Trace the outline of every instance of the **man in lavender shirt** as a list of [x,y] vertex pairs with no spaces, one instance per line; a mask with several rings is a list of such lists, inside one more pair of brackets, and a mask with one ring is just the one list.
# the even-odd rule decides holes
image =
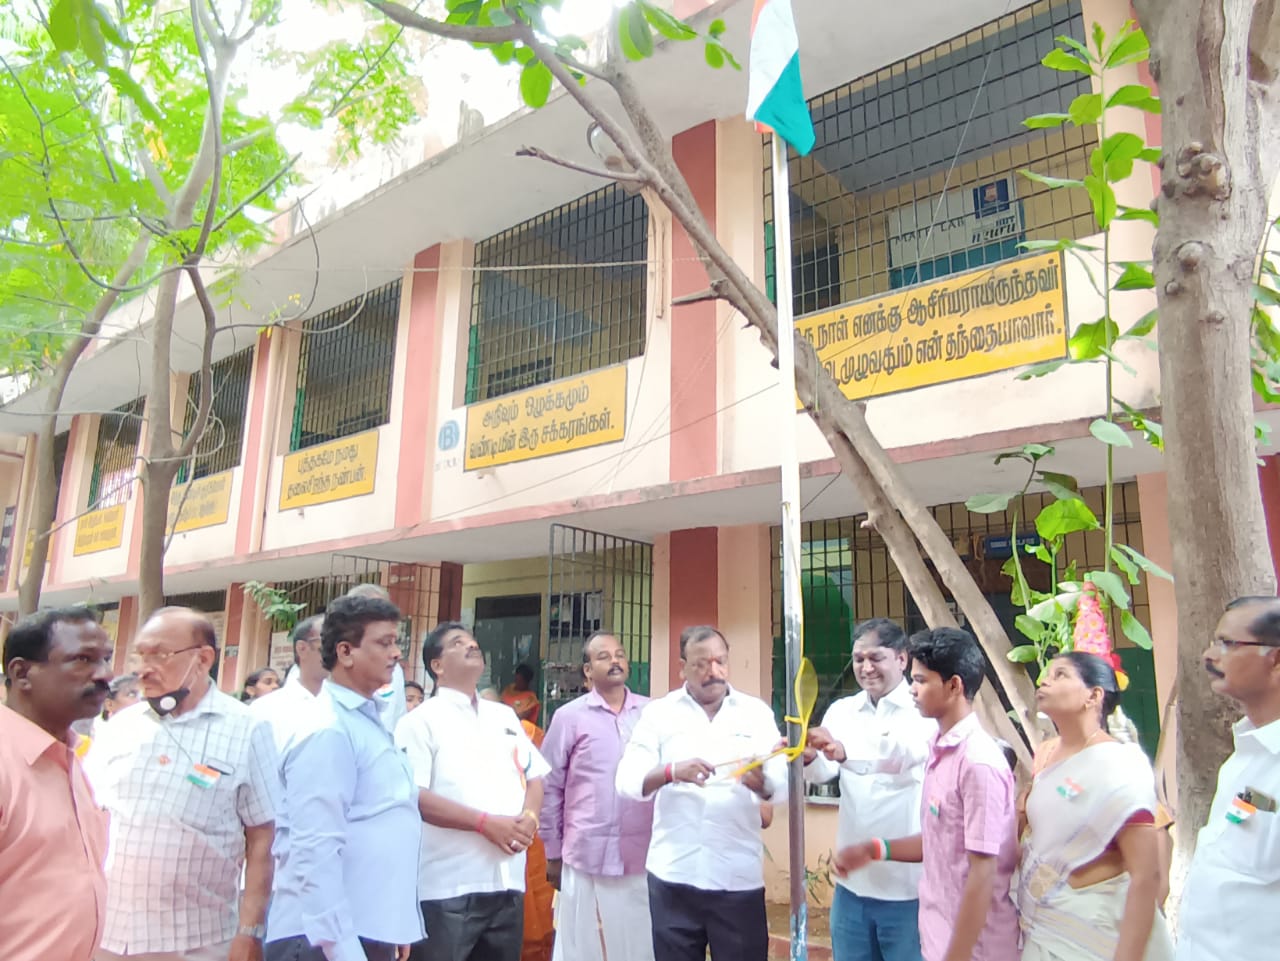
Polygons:
[[1010,879],[1017,862],[1015,788],[1010,768],[998,743],[980,727],[971,706],[985,674],[985,659],[974,638],[961,630],[942,628],[917,633],[910,640],[912,692],[921,715],[938,720],[939,732],[933,743],[923,782],[921,834],[899,839],[872,839],[840,850],[836,857],[836,871],[843,875],[876,860],[924,862],[918,910],[923,961],[1008,961],[1018,956],[1018,917],[1009,893]]
[[547,878],[560,891],[553,961],[601,961],[607,953],[608,961],[654,961],[645,866],[652,827],[653,803],[630,801],[614,792],[615,773],[626,743],[648,699],[626,689],[629,667],[623,644],[610,633],[596,633],[584,644],[583,669],[590,692],[555,711],[541,750],[552,771],[546,778],[540,829],[548,860]]

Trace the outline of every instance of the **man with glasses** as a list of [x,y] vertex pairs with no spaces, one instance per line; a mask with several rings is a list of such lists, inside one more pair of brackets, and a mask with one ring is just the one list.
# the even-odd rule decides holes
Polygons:
[[4,644],[3,663],[7,701],[0,709],[0,940],[5,961],[92,961],[105,927],[107,894],[102,862],[107,846],[107,818],[95,802],[76,755],[78,736],[71,732],[73,722],[98,715],[107,697],[113,646],[92,612],[84,607],[42,612],[24,619],[13,626]]
[[583,673],[591,684],[590,692],[559,708],[553,717],[541,750],[551,769],[544,790],[541,831],[548,859],[547,878],[560,892],[553,957],[556,961],[639,961],[654,961],[645,866],[652,828],[652,802],[625,800],[614,791],[616,771],[629,735],[649,699],[628,690],[629,665],[624,647],[616,636],[604,632],[593,635],[583,647]]
[[260,961],[273,872],[271,851],[278,794],[277,760],[270,727],[257,719],[246,704],[218,690],[209,677],[217,654],[214,628],[206,616],[191,609],[174,607],[159,609],[144,623],[135,643],[144,700],[116,714],[91,747],[85,766],[98,799],[111,816],[108,862],[108,920],[99,961]]
[[1204,664],[1212,691],[1240,702],[1246,716],[1234,726],[1235,750],[1222,767],[1207,824],[1201,829],[1181,900],[1177,961],[1224,961],[1266,955],[1280,942],[1280,812],[1280,601],[1275,597],[1244,597],[1231,602],[1217,625],[1216,634],[1205,653]]
[[305,706],[315,701],[329,672],[324,667],[321,651],[321,633],[324,615],[315,615],[298,623],[290,634],[295,665],[280,688],[249,703],[252,712],[271,726],[278,754],[283,755],[286,746],[306,717]]
[[[839,776],[840,792],[837,850],[868,837],[905,837],[919,833],[922,782],[936,723],[919,715],[904,675],[907,667],[907,638],[901,626],[885,618],[860,622],[853,631],[852,667],[861,692],[835,701],[824,714],[821,726],[810,730],[805,758],[805,780],[822,784]],[[885,861],[838,878],[830,915],[834,961],[921,961],[918,919],[919,865]]]

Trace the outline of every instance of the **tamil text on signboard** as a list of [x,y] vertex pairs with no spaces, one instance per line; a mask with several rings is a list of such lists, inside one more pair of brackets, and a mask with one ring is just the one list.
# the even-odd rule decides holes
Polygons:
[[378,446],[378,433],[376,429],[295,452],[284,458],[279,507],[281,511],[341,500],[372,493],[375,486]]
[[175,534],[224,524],[228,521],[233,472],[229,470],[195,480],[189,484],[174,486],[170,493],[167,528]]
[[76,523],[73,555],[79,556],[117,548],[122,545],[125,508],[124,503],[86,513],[79,518]]
[[472,470],[582,449],[622,440],[625,432],[627,371],[625,363],[470,406],[467,410],[464,469]]
[[797,327],[816,350],[820,361],[848,398],[859,399],[971,377],[1067,356],[1065,281],[1062,254],[1056,252],[1017,259],[876,297],[796,320]]

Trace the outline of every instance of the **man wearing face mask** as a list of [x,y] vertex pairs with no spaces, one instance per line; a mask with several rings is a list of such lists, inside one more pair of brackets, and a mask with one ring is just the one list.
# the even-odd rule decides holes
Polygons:
[[[832,702],[819,726],[809,731],[805,759],[805,780],[822,784],[839,776],[840,794],[837,850],[868,837],[903,837],[919,833],[922,780],[937,722],[920,716],[904,676],[907,666],[907,638],[901,626],[881,617],[857,624],[853,633],[852,663],[861,692]],[[839,878],[830,915],[834,961],[921,961],[918,919],[919,865],[881,861],[862,870]]]
[[[147,619],[135,643],[143,701],[115,715],[89,753],[85,766],[98,798],[111,816],[108,862],[108,923],[98,961],[260,961],[273,871],[271,852],[279,787],[276,754],[270,728],[238,700],[217,690],[210,678],[217,646],[213,626],[203,614],[186,608],[162,608]],[[239,889],[243,864],[244,890]]]
[[646,862],[655,961],[705,961],[708,945],[716,961],[765,961],[768,952],[760,805],[786,786],[786,760],[773,750],[781,738],[770,705],[729,686],[728,642],[714,626],[686,627],[679,640],[684,685],[645,706],[618,765],[614,786],[623,797],[638,801],[655,796],[652,835]]

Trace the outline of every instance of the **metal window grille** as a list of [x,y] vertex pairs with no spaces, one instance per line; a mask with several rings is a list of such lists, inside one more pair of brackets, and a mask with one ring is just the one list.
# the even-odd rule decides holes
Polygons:
[[54,441],[54,483],[55,487],[54,502],[56,513],[60,495],[64,470],[68,453],[70,432],[69,430],[56,435]]
[[130,496],[141,432],[145,397],[138,398],[100,417],[89,494],[89,506],[96,509],[126,503]]
[[[1086,39],[1080,0],[1042,0],[810,100],[817,140],[809,158],[790,155],[794,312],[808,313],[1016,256],[1021,241],[1085,237],[1095,230],[1085,192],[1052,190],[1018,175],[1021,169],[1076,179],[1088,172],[1087,156],[1097,137],[1073,126],[1046,131],[1028,131],[1021,122],[1035,113],[1065,112],[1076,95],[1091,91],[1089,77],[1045,69],[1039,62],[1059,34]],[[766,260],[771,297],[774,259],[770,149],[765,143]]]
[[14,531],[16,520],[16,505],[5,508],[3,516],[3,522],[0,526],[0,584],[3,584],[8,575],[14,546]]
[[165,606],[183,607],[206,613],[220,614],[226,610],[226,590],[166,595],[165,600]]
[[375,291],[307,320],[303,326],[290,450],[296,450],[374,428],[388,421],[402,283],[398,280]]
[[477,244],[466,383],[467,404],[637,357],[644,352],[647,284],[648,212],[644,199],[611,185],[533,218]]
[[652,584],[652,544],[555,523],[551,525],[549,541],[548,597],[545,636],[549,638],[543,664],[545,724],[561,705],[585,692],[582,664],[582,646],[595,631],[611,631],[623,645],[630,663],[629,688],[645,695],[650,691]]
[[[816,722],[833,700],[859,690],[850,663],[852,630],[857,623],[877,616],[892,619],[912,633],[926,626],[877,531],[862,528],[866,515],[803,523],[801,564],[805,654],[813,663],[819,679],[820,696],[814,714]],[[961,502],[931,507],[935,519],[954,544],[1015,644],[1021,636],[1014,628],[1015,609],[1009,598],[1011,580],[1000,571],[1009,553],[992,545],[1011,534],[1014,508],[1018,510],[1019,538],[1034,532],[1033,519],[1052,498],[1047,494],[1028,494],[1003,514],[971,514]],[[785,690],[780,528],[772,530],[773,693],[775,710],[782,713]],[[1116,487],[1115,532],[1116,541],[1143,551],[1137,484],[1132,482]],[[1068,535],[1064,550],[1067,562],[1075,561],[1081,573],[1103,567],[1105,545],[1101,531]],[[1132,590],[1133,614],[1150,630],[1150,608],[1145,578]],[[1049,587],[1048,567],[1030,556],[1022,564],[1032,586],[1043,591]],[[1116,611],[1112,611],[1111,635],[1122,658],[1131,646],[1120,630]],[[1083,498],[1100,518],[1103,510],[1101,487],[1083,490]],[[1155,732],[1143,730],[1144,740]]]
[[426,672],[421,659],[422,642],[426,634],[442,619],[441,596],[452,593],[455,586],[448,581],[449,573],[440,566],[395,562],[372,558],[334,554],[329,575],[317,578],[276,583],[275,587],[285,592],[292,603],[305,605],[298,616],[302,619],[324,612],[329,603],[359,584],[377,584],[386,588],[402,614],[400,642],[405,678],[422,682]]
[[[191,463],[182,465],[178,479],[180,483],[220,472],[238,466],[241,462],[248,391],[255,353],[251,346],[214,363],[211,368],[212,398],[209,417],[204,434],[197,443]],[[192,373],[188,388],[183,432],[184,438],[191,430],[197,414],[200,397],[200,374]]]

